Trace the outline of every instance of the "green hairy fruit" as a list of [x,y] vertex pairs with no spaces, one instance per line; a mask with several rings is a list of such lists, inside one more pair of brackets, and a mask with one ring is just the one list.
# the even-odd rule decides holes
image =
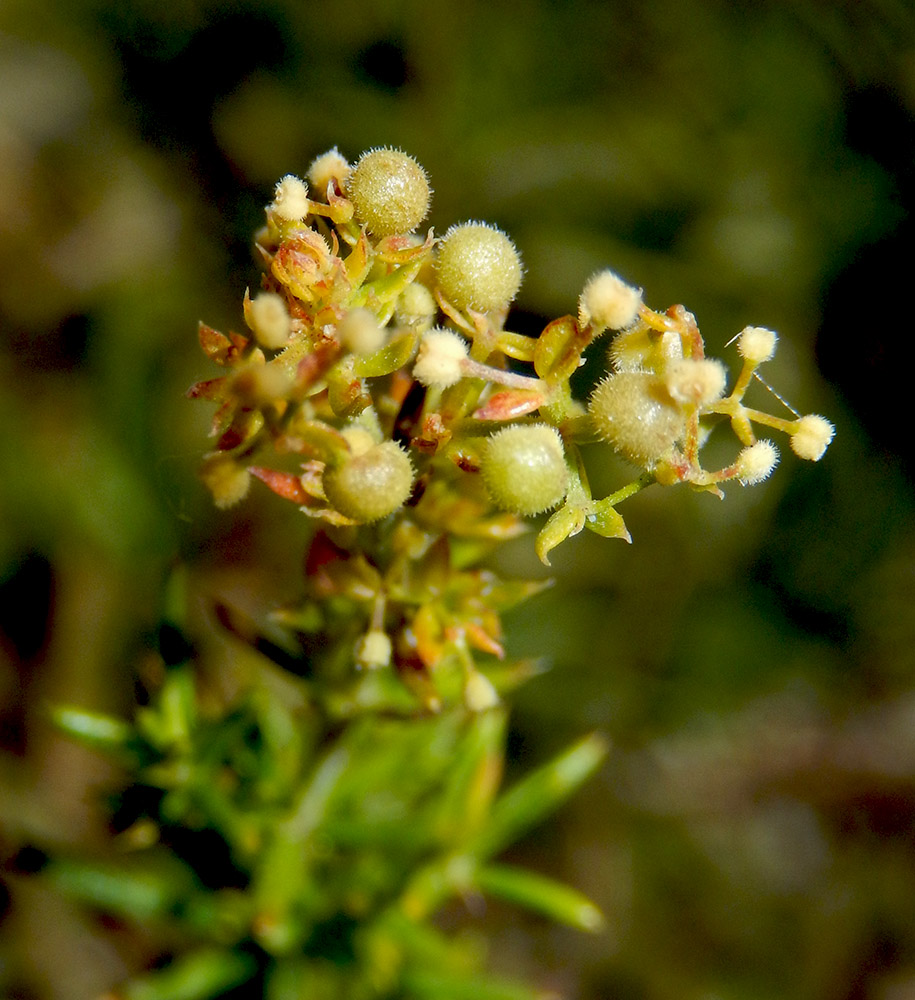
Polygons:
[[496,507],[523,515],[534,515],[555,507],[565,496],[568,484],[568,475],[561,438],[556,429],[544,424],[507,427],[487,439],[481,470],[488,494]]
[[338,466],[326,469],[323,476],[323,486],[326,497],[336,510],[355,521],[369,523],[387,516],[402,506],[409,496],[413,481],[413,469],[408,455],[393,440],[374,445],[361,454],[356,454]]
[[439,249],[437,266],[439,283],[447,298],[458,307],[486,311],[502,308],[512,301],[520,288],[522,275],[521,259],[511,240],[497,228],[480,223],[466,223],[450,227]]
[[424,170],[413,158],[398,150],[385,148],[368,151],[363,155],[348,178],[347,190],[354,207],[355,216],[373,235],[381,237],[410,232],[422,222],[428,212],[431,196],[431,190]]

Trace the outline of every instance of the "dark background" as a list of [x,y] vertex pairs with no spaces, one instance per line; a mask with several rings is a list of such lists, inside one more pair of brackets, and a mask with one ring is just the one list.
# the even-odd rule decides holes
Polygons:
[[[178,558],[190,563],[207,661],[230,676],[237,653],[204,614],[209,594],[265,606],[295,593],[306,526],[262,492],[233,513],[214,512],[194,475],[211,413],[182,397],[189,383],[212,374],[195,345],[196,320],[239,329],[243,288],[258,281],[249,241],[276,180],[334,144],[351,159],[372,145],[400,145],[428,168],[435,191],[431,225],[483,217],[513,235],[527,269],[512,328],[534,334],[546,320],[573,310],[584,280],[600,266],[617,268],[657,309],[681,301],[697,315],[710,352],[735,363],[725,343],[748,322],[777,329],[783,338],[767,377],[801,412],[823,412],[837,424],[837,438],[820,465],[800,464],[786,447],[775,477],[756,489],[732,488],[725,503],[681,490],[648,490],[624,509],[634,545],[580,536],[554,554],[558,586],[511,616],[511,651],[548,656],[554,668],[520,693],[511,737],[513,774],[596,726],[616,747],[601,775],[557,818],[515,850],[516,858],[587,889],[608,914],[609,932],[587,939],[495,906],[487,915],[496,967],[585,999],[794,998],[905,1000],[915,995],[915,539],[913,516],[911,249],[915,169],[915,10],[907,0],[508,2],[114,2],[5,0],[0,26],[0,859],[28,841],[67,850],[93,849],[105,840],[95,789],[112,778],[105,764],[51,735],[40,714],[48,699],[128,712],[141,637],[158,618],[163,578]],[[141,948],[11,872],[1,898],[0,996],[88,999],[118,979]],[[505,553],[506,572],[540,574],[528,537]],[[627,470],[597,457],[596,490],[620,486]]]

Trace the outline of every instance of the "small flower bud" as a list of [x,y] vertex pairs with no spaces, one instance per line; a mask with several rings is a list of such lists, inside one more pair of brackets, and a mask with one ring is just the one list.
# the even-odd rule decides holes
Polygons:
[[356,661],[361,667],[369,669],[378,669],[390,665],[392,654],[392,643],[390,637],[383,631],[379,629],[371,629],[357,642],[356,651]]
[[620,372],[609,376],[596,386],[589,403],[589,411],[598,434],[627,459],[640,466],[651,468],[673,445],[684,430],[684,418],[681,411],[674,405],[661,379],[649,372]]
[[307,175],[308,181],[321,197],[325,195],[329,184],[333,179],[342,189],[351,171],[351,166],[334,146],[332,149],[314,159],[308,169]]
[[475,669],[466,680],[464,688],[464,703],[471,712],[481,712],[494,707],[499,704],[499,696],[491,681],[484,675]]
[[468,356],[468,348],[463,339],[455,332],[440,327],[426,333],[422,339],[413,370],[414,377],[424,385],[445,388],[458,382],[462,375],[462,365]]
[[666,373],[665,380],[669,393],[674,400],[684,405],[703,406],[720,399],[724,392],[726,381],[726,370],[722,363],[714,359],[696,359],[688,358],[675,362]]
[[423,331],[431,326],[438,311],[438,307],[433,295],[425,285],[415,280],[405,288],[398,298],[395,309],[395,319],[398,324]]
[[389,440],[370,447],[360,454],[353,455],[336,466],[326,468],[323,475],[323,486],[326,498],[338,512],[355,521],[367,523],[381,519],[401,507],[409,496],[413,481],[413,470],[408,454],[396,443]]
[[371,354],[383,347],[386,337],[385,332],[379,325],[375,316],[370,310],[362,308],[356,308],[349,311],[337,326],[337,335],[342,345],[347,349],[358,355],[366,355]]
[[504,308],[516,296],[521,284],[522,268],[519,254],[509,237],[496,227],[481,223],[469,222],[452,226],[446,233],[439,248],[437,266],[438,281],[446,297],[459,308],[471,308],[483,312]]
[[216,506],[222,510],[235,505],[247,495],[251,480],[250,472],[233,458],[219,453],[206,457],[200,474],[204,483],[211,493]]
[[636,320],[642,301],[642,292],[624,282],[612,270],[603,270],[594,275],[586,284],[579,300],[579,321],[582,326],[591,325],[599,331],[609,328],[615,330],[626,328]]
[[790,445],[795,454],[800,458],[812,461],[819,461],[834,436],[835,430],[832,424],[822,416],[813,414],[802,416],[797,424],[797,430],[790,436]]
[[431,192],[425,171],[413,158],[398,150],[382,147],[364,153],[347,179],[347,193],[354,206],[355,216],[376,238],[413,231],[422,221],[428,212]]
[[306,184],[296,176],[290,174],[283,177],[276,185],[272,207],[274,212],[283,219],[289,221],[298,221],[303,219],[308,215],[310,208],[308,198],[308,190]]
[[735,463],[738,478],[743,485],[754,485],[768,478],[778,463],[779,457],[778,451],[771,441],[765,440],[760,440],[740,452]]
[[561,436],[555,428],[545,424],[512,425],[499,431],[487,439],[481,462],[481,471],[488,494],[497,507],[520,514],[532,516],[554,507],[564,498],[568,487],[568,476]]
[[280,295],[270,292],[260,292],[250,303],[248,320],[257,341],[264,348],[275,350],[284,347],[291,333],[291,319],[284,300]]
[[775,332],[766,328],[748,326],[739,334],[737,342],[737,350],[742,357],[753,364],[759,364],[768,360],[774,355],[778,338]]

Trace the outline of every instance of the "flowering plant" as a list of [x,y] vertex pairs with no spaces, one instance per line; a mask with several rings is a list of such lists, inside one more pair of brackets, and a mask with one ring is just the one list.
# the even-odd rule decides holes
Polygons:
[[[213,448],[201,473],[219,508],[239,503],[256,480],[314,520],[302,601],[273,612],[271,642],[226,610],[224,622],[286,667],[282,690],[266,674],[236,702],[208,715],[200,704],[186,646],[168,656],[160,690],[131,725],[71,708],[58,709],[57,722],[80,739],[121,753],[148,794],[126,824],[135,849],[129,865],[56,864],[55,876],[73,892],[135,919],[154,919],[172,929],[171,962],[127,984],[120,995],[132,1000],[212,998],[240,983],[261,983],[270,1000],[310,997],[532,997],[528,988],[479,975],[477,951],[437,929],[430,919],[450,897],[500,896],[582,929],[597,930],[602,916],[582,894],[542,876],[493,861],[494,856],[577,787],[602,759],[605,741],[592,735],[499,795],[507,693],[536,669],[530,661],[506,662],[500,613],[544,587],[543,581],[504,581],[485,561],[500,544],[526,530],[526,518],[548,513],[533,543],[541,560],[579,531],[631,540],[618,505],[650,484],[685,486],[719,496],[727,483],[758,484],[774,470],[779,452],[755,428],[786,433],[797,457],[820,460],[834,431],[819,415],[779,417],[745,405],[746,391],[777,347],[775,332],[750,326],[735,337],[742,367],[730,388],[724,364],[707,356],[695,318],[679,304],[660,314],[644,304],[642,292],[606,269],[587,280],[575,314],[555,319],[534,339],[506,329],[524,268],[508,235],[475,220],[454,225],[440,238],[419,232],[432,197],[425,171],[405,152],[375,148],[351,166],[335,149],[314,160],[304,179],[289,175],[278,183],[255,245],[265,268],[260,289],[244,297],[245,336],[200,325],[200,346],[225,374],[193,385],[188,395],[214,402]],[[580,445],[602,441],[634,467],[633,479],[606,497],[593,497]],[[585,400],[576,399],[569,382],[596,340],[609,338],[608,372]],[[199,851],[175,850],[176,830],[216,836],[225,863],[219,875],[203,877]],[[727,424],[737,439],[732,460],[724,468],[706,469],[700,452],[716,425]]]

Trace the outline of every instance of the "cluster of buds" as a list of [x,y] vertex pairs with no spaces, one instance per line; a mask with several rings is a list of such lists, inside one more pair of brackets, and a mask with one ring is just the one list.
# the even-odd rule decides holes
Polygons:
[[[358,633],[318,612],[316,630],[337,630],[351,666],[368,675],[392,666],[430,709],[447,693],[446,664],[454,664],[465,702],[478,710],[495,702],[496,688],[479,664],[501,656],[499,611],[533,590],[534,584],[506,586],[473,563],[491,547],[525,529],[524,518],[552,511],[537,535],[536,551],[546,565],[552,548],[580,530],[630,540],[618,504],[651,483],[684,485],[716,494],[731,480],[748,486],[766,479],[778,461],[776,446],[753,429],[786,432],[795,455],[817,462],[834,434],[830,423],[818,415],[779,417],[744,405],[745,393],[777,346],[775,332],[750,326],[735,338],[743,366],[729,391],[725,365],[707,357],[695,318],[681,305],[657,313],[644,304],[641,292],[607,269],[589,278],[580,296],[577,313],[554,320],[535,339],[505,328],[523,273],[520,255],[507,234],[475,220],[453,225],[441,238],[417,233],[429,210],[431,190],[423,167],[398,149],[373,149],[352,165],[334,149],[314,160],[304,179],[289,175],[278,182],[255,246],[265,267],[260,290],[243,300],[250,336],[224,335],[201,323],[203,350],[228,373],[193,386],[188,394],[218,402],[213,428],[217,446],[205,459],[202,475],[218,506],[227,507],[245,497],[253,477],[321,523],[311,548],[307,584],[313,609],[332,596],[350,601]],[[593,498],[579,445],[601,439],[636,468],[632,481],[605,498]],[[608,373],[584,402],[573,398],[569,382],[591,344],[606,333],[610,338]],[[738,441],[737,455],[724,469],[705,469],[699,453],[714,425],[728,422]],[[286,613],[289,623],[307,619],[300,610]]]

